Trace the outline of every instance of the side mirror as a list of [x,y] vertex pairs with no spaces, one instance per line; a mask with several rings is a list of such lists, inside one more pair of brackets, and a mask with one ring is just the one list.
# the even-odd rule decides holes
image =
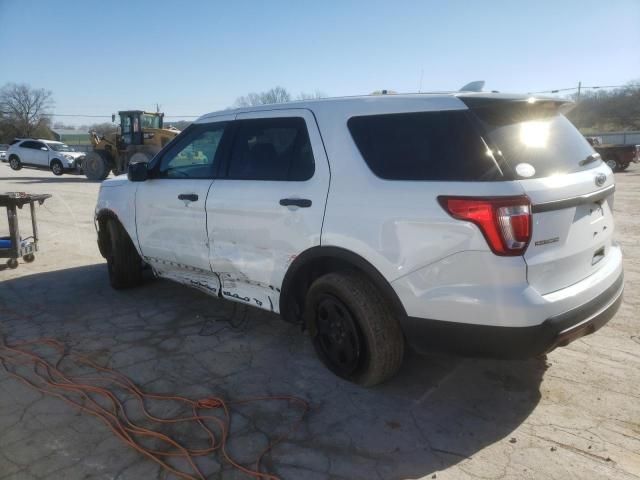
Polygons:
[[129,181],[136,182],[142,182],[146,181],[149,177],[149,173],[147,168],[148,164],[145,162],[132,162],[134,163],[129,163],[128,167],[127,176]]
[[41,147],[40,150],[44,151],[48,151],[47,147]]

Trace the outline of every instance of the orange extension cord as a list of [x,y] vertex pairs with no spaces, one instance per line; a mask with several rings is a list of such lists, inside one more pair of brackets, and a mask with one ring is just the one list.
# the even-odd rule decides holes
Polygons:
[[[102,367],[84,355],[67,351],[64,344],[54,339],[46,338],[8,345],[4,339],[0,342],[0,363],[7,374],[36,390],[62,400],[71,405],[100,419],[126,444],[180,478],[190,480],[205,480],[205,477],[196,464],[193,458],[219,453],[226,462],[254,479],[278,480],[277,476],[261,471],[260,465],[263,458],[273,447],[293,433],[303,420],[310,408],[306,400],[289,395],[256,397],[238,401],[227,401],[216,396],[195,400],[177,395],[164,395],[147,393],[138,388],[129,377],[112,369]],[[259,455],[253,468],[246,467],[234,460],[227,451],[231,419],[230,406],[261,401],[284,401],[297,404],[302,407],[301,416],[288,431],[269,444]],[[128,417],[123,404],[111,390],[99,384],[106,383],[116,385],[137,398],[146,418],[159,424],[176,424],[184,422],[194,422],[205,432],[209,442],[208,448],[194,449],[185,447],[169,436],[154,430],[137,425]],[[194,413],[190,416],[167,418],[159,418],[149,413],[144,402],[149,399],[175,401],[190,407]],[[100,372],[94,376],[83,375],[79,378],[63,373],[59,365],[66,359]],[[186,473],[169,464],[166,457],[181,457],[189,462],[192,472]],[[159,440],[169,447],[166,452],[145,447],[141,442],[143,438]],[[33,350],[42,347],[53,349],[57,354],[57,359],[53,363]],[[33,367],[33,374],[31,379],[17,371],[21,367]],[[206,410],[220,410],[221,416],[205,415],[198,412]],[[215,424],[219,431],[219,440],[206,421]],[[73,394],[78,395],[81,401],[69,397]],[[109,409],[101,404],[109,404]]]

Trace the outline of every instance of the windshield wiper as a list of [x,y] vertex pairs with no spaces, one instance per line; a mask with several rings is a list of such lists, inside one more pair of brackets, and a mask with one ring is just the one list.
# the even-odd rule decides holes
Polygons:
[[601,159],[601,155],[597,153],[593,153],[588,156],[583,160],[579,162],[579,166],[583,166]]

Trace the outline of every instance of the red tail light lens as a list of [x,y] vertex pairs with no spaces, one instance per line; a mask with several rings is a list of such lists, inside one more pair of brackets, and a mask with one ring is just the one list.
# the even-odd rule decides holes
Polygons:
[[526,196],[510,197],[490,197],[486,198],[464,197],[452,197],[442,196],[438,199],[443,208],[454,218],[474,223],[479,227],[492,251],[497,255],[508,256],[522,255],[526,249],[531,237],[531,212],[530,201]]

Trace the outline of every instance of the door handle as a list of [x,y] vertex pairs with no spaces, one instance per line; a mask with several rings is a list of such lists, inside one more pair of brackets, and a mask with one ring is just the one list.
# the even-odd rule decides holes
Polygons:
[[179,194],[178,197],[178,199],[184,201],[188,201],[193,202],[198,201],[199,197],[197,194]]
[[302,208],[307,208],[311,206],[312,205],[312,201],[308,199],[307,199],[290,198],[280,199],[279,204],[283,206],[296,206]]

